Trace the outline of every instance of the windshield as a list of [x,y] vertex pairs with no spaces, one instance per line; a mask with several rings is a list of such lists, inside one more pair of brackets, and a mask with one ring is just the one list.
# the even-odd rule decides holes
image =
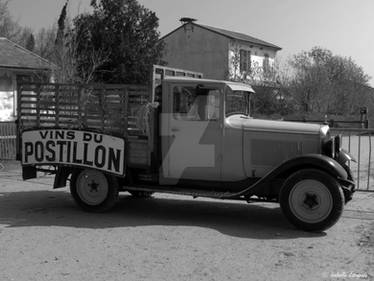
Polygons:
[[230,90],[227,92],[226,99],[226,108],[225,112],[226,116],[229,116],[235,114],[243,114],[247,116],[250,116],[250,94],[252,93],[245,91],[234,91]]

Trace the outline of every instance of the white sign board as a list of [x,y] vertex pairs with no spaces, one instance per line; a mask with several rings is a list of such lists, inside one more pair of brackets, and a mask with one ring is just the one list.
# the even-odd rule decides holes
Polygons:
[[125,175],[125,143],[124,139],[94,132],[76,130],[56,129],[44,129],[40,130],[25,131],[22,135],[22,165],[49,164],[61,164],[87,167],[101,170],[118,175]]

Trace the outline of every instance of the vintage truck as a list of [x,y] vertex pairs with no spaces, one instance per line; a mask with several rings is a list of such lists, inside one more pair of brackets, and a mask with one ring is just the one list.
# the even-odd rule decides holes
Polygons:
[[[251,96],[255,93],[250,85],[240,83],[203,79],[201,75],[180,71],[178,76],[174,70],[155,66],[153,74],[161,74],[162,81],[152,87],[128,85],[104,85],[24,84],[18,90],[19,158],[22,162],[24,180],[37,177],[39,171],[55,174],[54,188],[65,187],[69,180],[71,194],[77,204],[85,210],[99,212],[108,210],[116,204],[119,191],[126,191],[136,197],[148,197],[155,192],[176,194],[251,202],[261,201],[279,203],[286,217],[298,228],[309,231],[321,231],[334,225],[341,215],[345,204],[351,199],[356,187],[349,166],[352,156],[341,148],[340,136],[332,137],[328,126],[313,124],[255,119],[251,117]],[[167,70],[175,75],[166,75]]]

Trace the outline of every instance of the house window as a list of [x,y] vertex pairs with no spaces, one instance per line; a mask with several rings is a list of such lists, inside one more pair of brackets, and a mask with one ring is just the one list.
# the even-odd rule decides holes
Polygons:
[[10,75],[5,74],[0,76],[0,91],[5,92],[13,91],[13,87],[12,76]]
[[16,76],[17,84],[17,85],[23,83],[31,83],[33,79],[32,79],[31,75],[18,75]]
[[250,72],[251,70],[251,53],[250,51],[241,49],[240,52],[240,72]]

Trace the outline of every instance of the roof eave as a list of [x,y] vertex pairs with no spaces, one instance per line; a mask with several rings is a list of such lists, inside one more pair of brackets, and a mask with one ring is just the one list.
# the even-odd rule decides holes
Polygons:
[[[261,44],[257,42],[253,42],[248,40],[239,39],[234,37],[226,36],[231,39],[234,40],[243,42],[251,44],[262,47],[264,47],[276,50],[277,51],[283,50],[282,49],[282,48],[278,46],[274,45],[274,46],[267,45],[265,44]],[[226,35],[223,35],[223,33],[222,36],[224,36]]]
[[[247,40],[240,39],[217,31],[213,29],[211,29],[203,25],[201,25],[194,23],[190,23],[192,24],[199,27],[209,31],[220,35],[233,40],[236,40],[249,43],[256,45],[265,47],[270,48],[277,50],[280,50],[283,49],[278,46],[274,45],[269,45],[263,44],[256,42],[254,42]],[[175,29],[174,31],[176,31]]]
[[35,71],[52,71],[52,67],[50,68],[43,67],[39,68],[31,67],[13,66],[9,65],[0,65],[0,70],[1,68],[10,69],[20,70]]

